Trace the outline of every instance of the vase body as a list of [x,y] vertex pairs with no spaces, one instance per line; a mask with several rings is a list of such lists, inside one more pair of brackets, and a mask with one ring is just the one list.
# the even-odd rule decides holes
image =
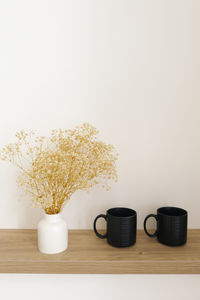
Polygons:
[[54,254],[65,251],[67,249],[68,245],[68,230],[66,222],[63,220],[60,214],[56,214],[52,215],[45,214],[43,218],[38,224],[38,247],[40,252],[48,254]]

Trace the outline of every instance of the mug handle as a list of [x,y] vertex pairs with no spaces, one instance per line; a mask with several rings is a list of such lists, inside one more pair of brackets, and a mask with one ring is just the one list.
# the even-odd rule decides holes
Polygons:
[[144,223],[144,230],[146,234],[150,237],[156,237],[158,235],[158,231],[157,230],[152,234],[150,234],[147,230],[146,225],[147,221],[150,217],[154,217],[156,220],[157,222],[158,220],[158,219],[157,215],[153,214],[150,214],[145,218]]
[[97,231],[96,227],[96,223],[99,218],[104,218],[107,222],[107,216],[103,214],[101,214],[97,216],[94,221],[93,228],[94,226],[94,231],[97,236],[98,237],[102,239],[106,238],[107,236],[107,232],[103,235],[102,235]]

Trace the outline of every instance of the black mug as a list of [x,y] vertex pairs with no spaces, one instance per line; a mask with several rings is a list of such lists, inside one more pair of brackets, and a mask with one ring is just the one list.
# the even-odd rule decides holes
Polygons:
[[[170,246],[179,246],[185,244],[187,240],[187,220],[188,216],[187,211],[181,208],[173,207],[162,207],[157,210],[157,215],[153,214],[148,215],[145,219],[144,222],[144,230],[147,235],[151,237],[157,237],[158,241],[163,244]],[[151,234],[147,231],[146,224],[147,220],[151,217],[153,217],[156,219],[157,223],[157,227],[156,231],[152,234]]]
[[[99,215],[95,218],[94,223],[94,231],[97,236],[102,239],[107,238],[107,242],[111,245],[117,247],[127,247],[132,245],[135,244],[136,240],[137,215],[137,213],[133,210],[128,208],[118,207],[117,208],[113,208],[108,210],[106,215],[102,214]],[[96,224],[97,220],[102,217],[107,221],[107,230],[105,234],[103,235],[98,232],[96,228]]]

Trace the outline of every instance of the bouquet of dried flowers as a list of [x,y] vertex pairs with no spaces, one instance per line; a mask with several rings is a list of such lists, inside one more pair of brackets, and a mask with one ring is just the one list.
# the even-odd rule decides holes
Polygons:
[[67,200],[78,190],[85,190],[89,191],[95,184],[100,184],[107,189],[109,189],[108,180],[117,180],[116,163],[118,155],[112,145],[103,143],[97,139],[98,132],[95,127],[85,122],[82,126],[76,127],[72,130],[52,130],[49,137],[39,136],[33,131],[26,132],[22,130],[16,134],[17,142],[9,144],[0,151],[0,156],[2,160],[8,161],[16,166],[21,170],[18,179],[18,184],[29,194],[33,204],[39,205],[48,214],[56,214],[60,212]]

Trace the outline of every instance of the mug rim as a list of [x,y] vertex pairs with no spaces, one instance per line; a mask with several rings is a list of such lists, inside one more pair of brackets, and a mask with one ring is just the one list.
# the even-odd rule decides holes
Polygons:
[[[120,218],[131,218],[136,216],[137,214],[138,213],[134,210],[130,208],[124,207],[114,207],[107,210],[107,215],[109,215],[113,217]],[[118,216],[111,213],[113,211],[118,209],[120,209],[130,213],[132,215],[126,216]]]
[[[163,206],[165,207],[161,207],[157,209],[157,214],[164,215],[162,216],[175,217],[180,217],[187,216],[188,214],[188,212],[184,209],[179,207],[167,206]],[[175,209],[179,211],[180,212],[182,213],[179,215],[170,215],[161,211],[162,210],[164,209]]]

